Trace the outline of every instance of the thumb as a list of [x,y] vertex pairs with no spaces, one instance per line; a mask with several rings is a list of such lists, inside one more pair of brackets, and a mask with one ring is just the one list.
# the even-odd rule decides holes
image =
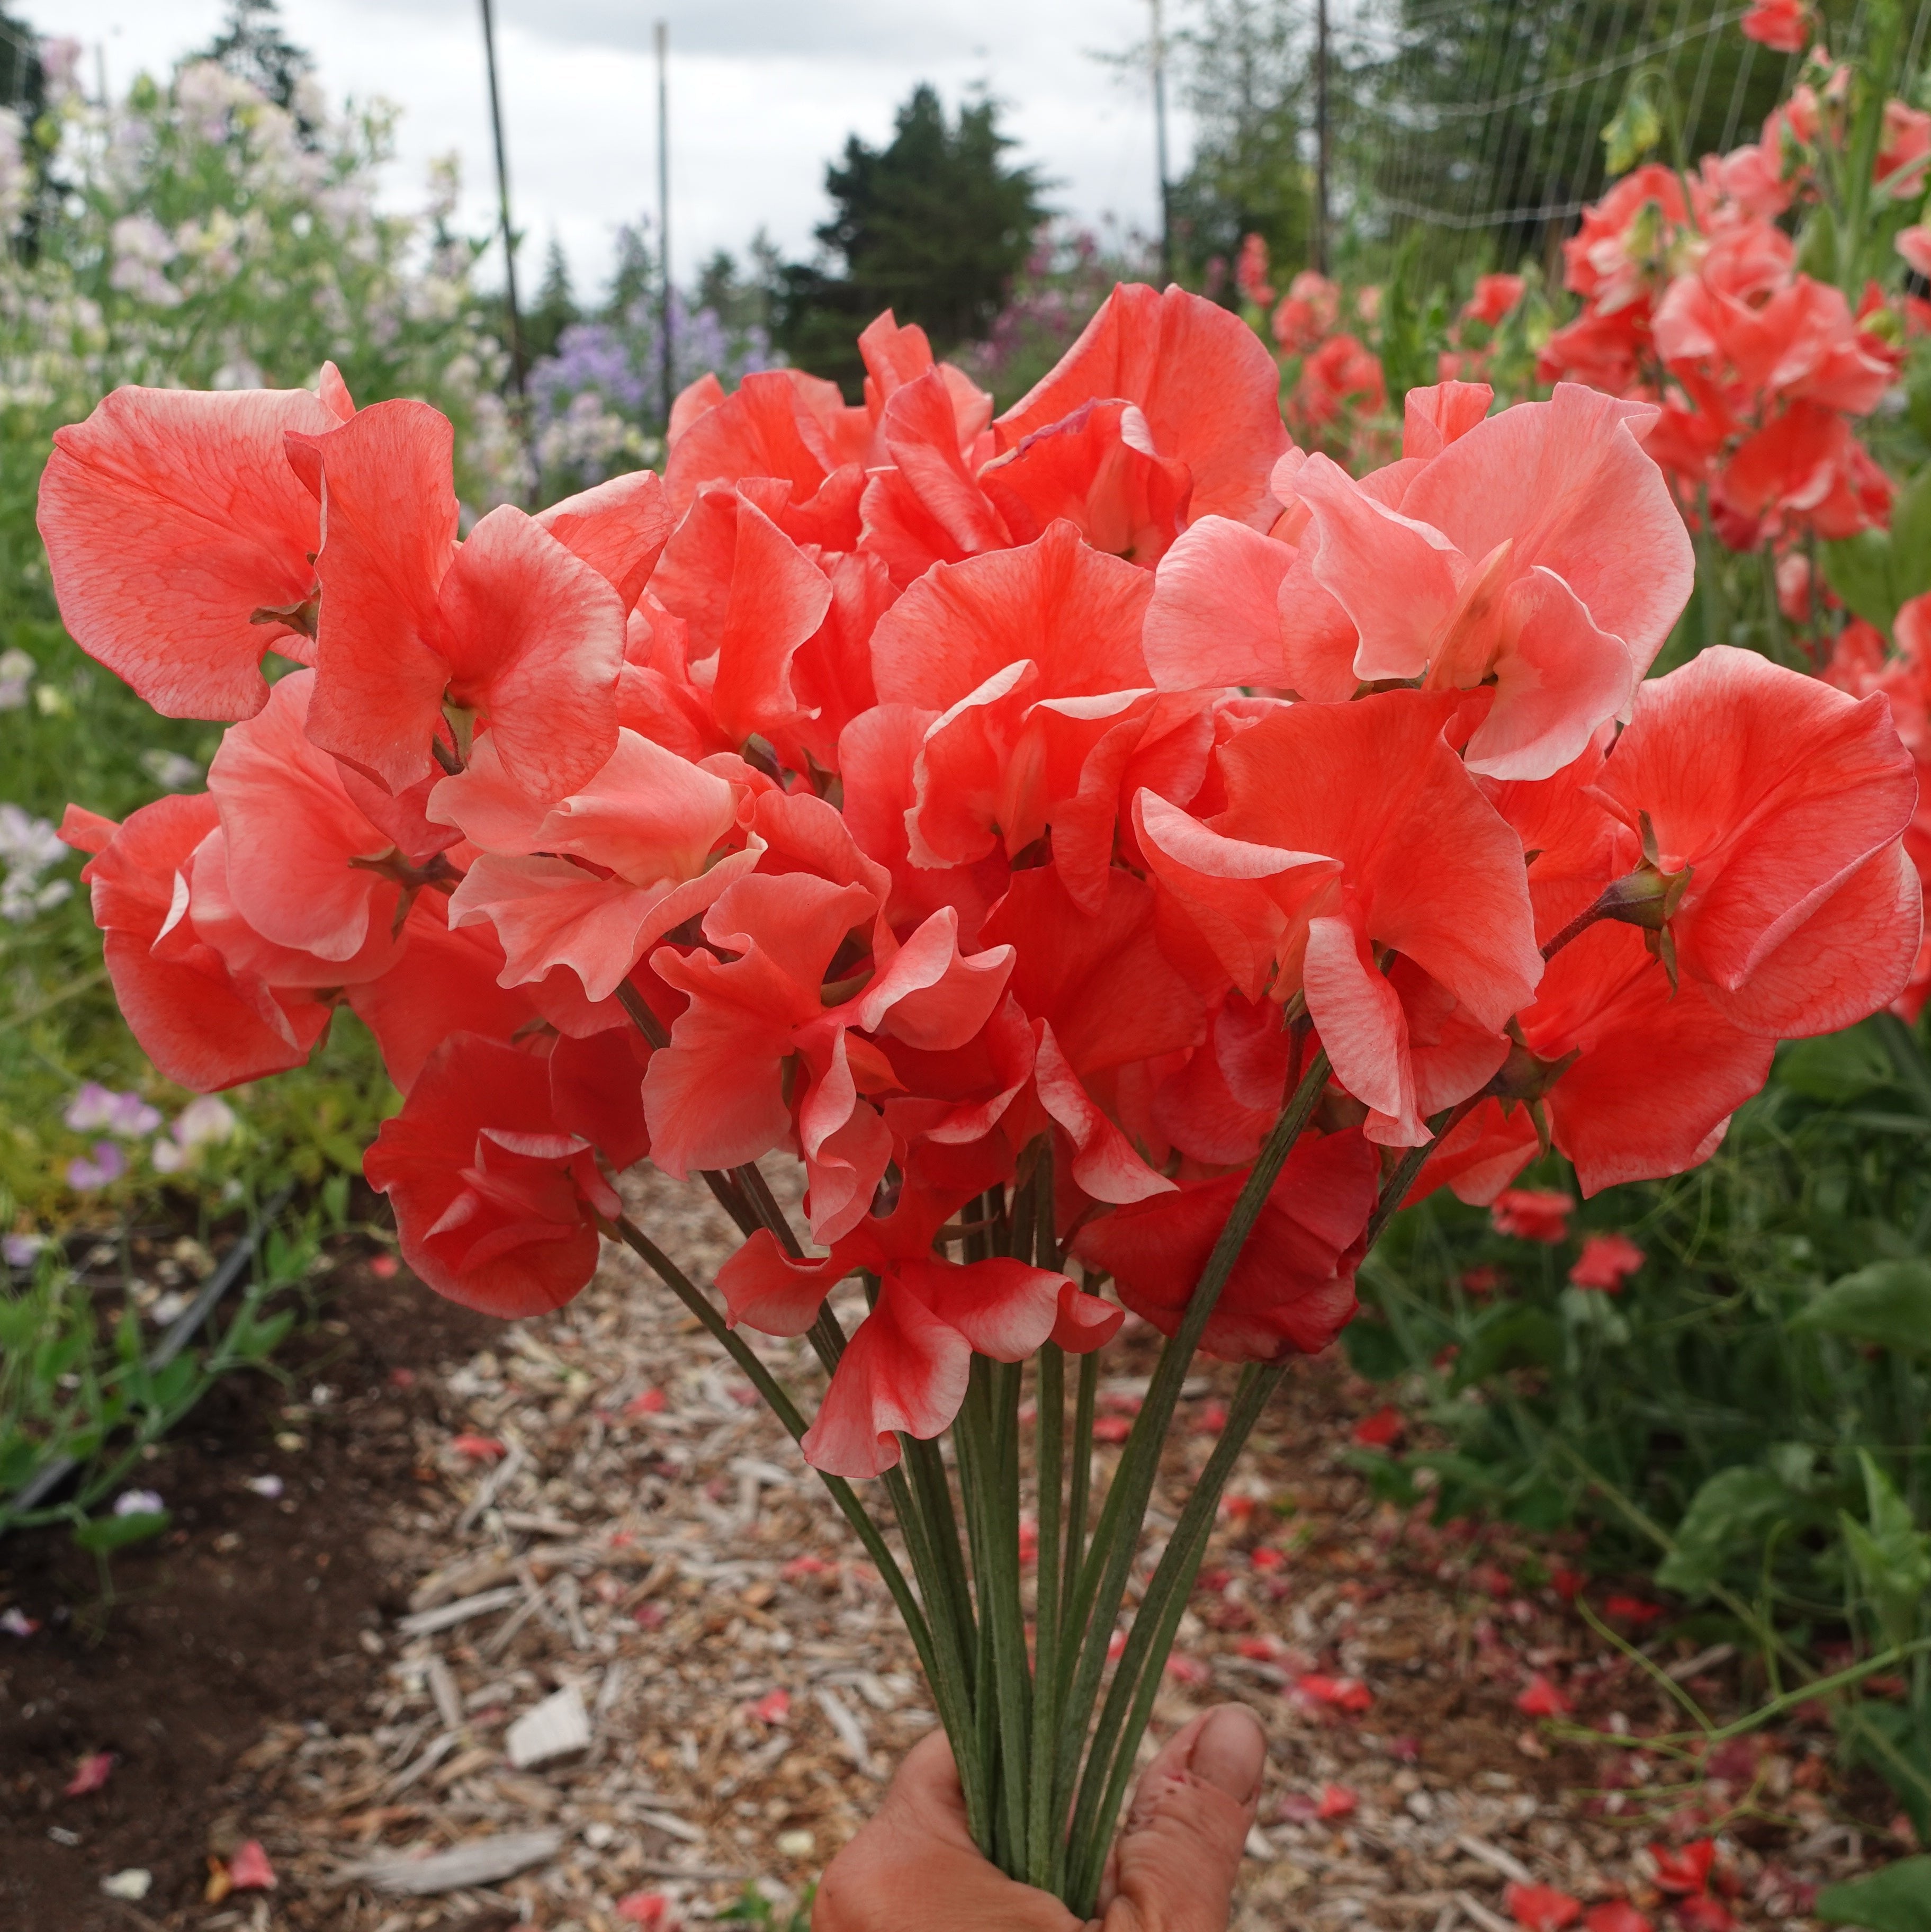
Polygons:
[[1247,1834],[1254,1822],[1266,1756],[1266,1738],[1258,1720],[1243,1705],[1226,1705],[1195,1718],[1170,1741],[1143,1774],[1112,1857],[1102,1902],[1108,1932],[1225,1932]]

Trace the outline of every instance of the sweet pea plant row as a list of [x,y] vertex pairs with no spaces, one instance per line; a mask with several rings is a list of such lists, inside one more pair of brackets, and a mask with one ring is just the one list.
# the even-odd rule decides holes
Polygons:
[[[1573,386],[1492,416],[1486,387],[1450,382],[1408,396],[1401,458],[1360,479],[1288,441],[1273,358],[1240,319],[1180,290],[1121,286],[1053,374],[1006,414],[887,314],[865,331],[865,404],[793,370],[695,385],[678,402],[664,473],[625,475],[535,517],[498,508],[459,538],[447,422],[408,401],[356,410],[331,369],[316,393],[118,392],[57,440],[40,512],[64,619],[80,644],[163,712],[232,721],[203,796],[165,797],[120,824],[70,808],[122,1010],[164,1072],[208,1090],[299,1064],[345,1002],[372,1028],[405,1102],[367,1156],[412,1266],[438,1292],[504,1317],[542,1312],[582,1288],[607,1238],[628,1242],[714,1334],[801,1442],[893,1590],[956,1754],[975,1834],[1004,1868],[1090,1910],[1134,1755],[1230,1468],[1293,1355],[1324,1348],[1353,1313],[1357,1264],[1397,1206],[1439,1185],[1488,1200],[1552,1141],[1591,1190],[1704,1160],[1786,1038],[1845,1027],[1897,995],[1919,946],[1919,886],[1901,847],[1917,787],[1888,709],[1727,647],[1643,681],[1692,585],[1691,544],[1663,476],[1639,443],[1656,410]],[[1195,1349],[1245,1364],[1224,1432],[1111,1660],[1161,1446]],[[712,1299],[625,1217],[615,1178],[644,1158],[708,1185],[745,1234]],[[1096,1364],[1127,1308],[1169,1338],[1105,1495],[1090,1490]],[[829,1378],[813,1416],[742,1342],[739,1328],[810,1337]],[[810,1246],[778,1208],[758,1162],[802,1161]],[[1037,1504],[1036,1585],[1021,1598],[1021,1502],[1029,1456]],[[855,1483],[883,1484],[910,1576]],[[856,1275],[868,1311],[847,1331],[827,1294]]]

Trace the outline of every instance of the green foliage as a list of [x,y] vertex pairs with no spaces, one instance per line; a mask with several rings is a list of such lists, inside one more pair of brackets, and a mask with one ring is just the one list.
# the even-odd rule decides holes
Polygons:
[[[1194,120],[1195,132],[1189,166],[1171,188],[1169,204],[1176,273],[1194,286],[1207,285],[1225,300],[1234,297],[1229,270],[1246,234],[1261,235],[1279,270],[1276,287],[1309,260],[1312,229],[1312,181],[1301,146],[1311,112],[1305,10],[1271,0],[1207,0],[1176,40],[1183,100]],[[1220,284],[1213,288],[1215,262],[1220,264]]]
[[1876,1347],[1887,1348],[1916,1355],[1931,1355],[1931,1262],[1912,1259],[1876,1263],[1836,1281],[1792,1318],[1792,1330],[1817,1330],[1837,1334]]
[[[51,1249],[22,1284],[10,1288],[0,1275],[0,1531],[64,1522],[80,1546],[103,1557],[167,1528],[166,1510],[100,1508],[140,1466],[145,1451],[178,1425],[219,1378],[247,1368],[265,1368],[293,1324],[300,1303],[291,1300],[314,1270],[323,1234],[341,1226],[339,1191],[289,1226],[271,1230],[262,1242],[249,1285],[232,1292],[199,1336],[170,1354],[166,1340],[149,1345],[131,1292],[110,1312],[107,1292],[87,1287]],[[70,1492],[30,1507],[15,1500],[40,1470],[64,1460],[77,1466]]]
[[1852,538],[1822,544],[1825,574],[1831,586],[1854,614],[1888,634],[1900,605],[1931,589],[1931,464],[1927,464],[1900,490],[1894,504],[1891,528],[1868,530]]
[[797,1906],[781,1917],[779,1910],[754,1882],[747,1883],[739,1900],[717,1915],[718,1922],[753,1924],[775,1929],[775,1932],[808,1932],[817,1886],[809,1886]]
[[199,58],[210,61],[259,91],[268,101],[304,119],[299,96],[305,88],[312,90],[313,58],[289,40],[283,32],[277,0],[230,0],[228,18],[223,30]]
[[[1450,7],[1434,0],[1398,0],[1387,10],[1387,33],[1351,62],[1347,88],[1354,104],[1345,158],[1363,219],[1362,244],[1373,253],[1417,235],[1423,285],[1450,280],[1486,250],[1488,266],[1509,268],[1539,257],[1550,263],[1576,205],[1598,196],[1620,163],[1669,137],[1689,158],[1726,146],[1726,130],[1753,130],[1782,92],[1785,68],[1735,32],[1729,16],[1705,10],[1687,22],[1696,31],[1676,46],[1667,45],[1677,18],[1611,0],[1474,0]],[[1595,136],[1611,115],[1615,160]]]
[[1864,1932],[1931,1932],[1931,1856],[1906,1858],[1855,1880],[1829,1886],[1818,1894],[1813,1905],[1814,1915],[1824,1923],[1864,1928]]
[[966,102],[949,122],[936,91],[921,84],[898,113],[892,141],[875,150],[853,135],[825,178],[835,212],[816,232],[833,266],[792,265],[784,270],[778,338],[796,363],[838,381],[854,396],[863,373],[853,343],[857,331],[881,310],[892,308],[901,322],[923,326],[941,355],[986,332],[1044,218],[1036,170],[1006,162],[1012,140],[999,130],[997,104],[988,98]]
[[[1903,1704],[1851,1702],[1840,1715],[1846,1742],[1931,1819],[1931,1675],[1926,1666],[1931,1591],[1931,1268],[1922,1258],[1931,1227],[1927,1064],[1915,1038],[1888,1015],[1846,1033],[1784,1048],[1765,1092],[1739,1113],[1720,1151],[1705,1166],[1672,1180],[1613,1189],[1583,1208],[1570,1244],[1548,1248],[1498,1235],[1486,1214],[1440,1194],[1399,1216],[1363,1276],[1372,1324],[1350,1332],[1351,1354],[1445,1435],[1447,1447],[1411,1452],[1371,1474],[1382,1493],[1430,1490],[1440,1516],[1482,1510],[1524,1522],[1588,1526],[1593,1562],[1606,1570],[1647,1567],[1660,1587],[1709,1606],[1755,1646],[1805,1647],[1849,1635],[1862,1654],[1912,1659]],[[1568,1286],[1566,1272],[1584,1235],[1614,1229],[1632,1236],[1647,1258],[1618,1295]],[[1576,1190],[1565,1165],[1552,1156],[1527,1183]]]
[[554,354],[564,330],[581,320],[560,242],[553,236],[546,257],[544,274],[534,306],[522,317],[523,338],[526,352],[532,360]]

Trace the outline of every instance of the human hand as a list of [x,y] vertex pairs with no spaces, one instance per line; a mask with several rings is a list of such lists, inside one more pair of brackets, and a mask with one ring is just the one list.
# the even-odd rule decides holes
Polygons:
[[878,1812],[840,1852],[826,1871],[813,1912],[813,1932],[1225,1932],[1246,1838],[1253,1824],[1265,1760],[1265,1738],[1258,1720],[1244,1706],[1228,1704],[1194,1718],[1168,1742],[1141,1778],[1126,1820],[1108,1858],[1099,1899],[1101,1916],[1084,1924],[1050,1894],[1004,1876],[979,1852],[967,1830],[964,1801],[946,1736],[937,1730],[921,1741],[904,1760]]

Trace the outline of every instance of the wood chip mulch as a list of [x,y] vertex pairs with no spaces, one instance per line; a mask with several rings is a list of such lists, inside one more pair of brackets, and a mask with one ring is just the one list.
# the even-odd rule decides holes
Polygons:
[[[754,1884],[781,1909],[793,1903],[873,1808],[897,1758],[934,1720],[888,1595],[791,1444],[726,1359],[626,1251],[612,1250],[593,1286],[553,1318],[503,1328],[495,1345],[443,1370],[460,1429],[418,1421],[415,1494],[397,1499],[382,1547],[392,1572],[391,1610],[364,1637],[370,1682],[361,1723],[332,1729],[292,1712],[245,1755],[223,1796],[226,1834],[260,1838],[279,1877],[273,1894],[235,1893],[187,1916],[190,1926],[311,1932],[494,1932],[516,1923],[579,1932],[707,1922]],[[1240,1697],[1264,1716],[1273,1756],[1236,1925],[1507,1932],[1510,1883],[1550,1884],[1589,1904],[1627,1898],[1663,1927],[1714,1932],[1714,1919],[1675,1918],[1648,1846],[1717,1834],[1717,1908],[1742,1928],[1801,1928],[1816,1886],[1909,1850],[1881,1796],[1843,1789],[1828,1732],[1813,1721],[1680,1760],[1608,1741],[1682,1726],[1668,1678],[1720,1720],[1747,1706],[1735,1654],[1633,1628],[1649,1669],[1603,1642],[1549,1582],[1564,1552],[1513,1532],[1444,1528],[1372,1498],[1346,1459],[1354,1426],[1383,1400],[1330,1357],[1297,1373],[1239,1472],[1156,1712],[1159,1736],[1207,1703]],[[635,1184],[635,1216],[700,1280],[730,1251],[732,1234],[708,1198],[652,1175]],[[1218,1366],[1189,1384],[1159,1498],[1169,1524],[1207,1453],[1233,1376]],[[1142,1328],[1114,1345],[1102,1371],[1102,1435],[1120,1436],[1153,1361],[1154,1339]],[[1516,1701],[1540,1677],[1605,1741],[1564,1744]],[[814,1398],[820,1382],[805,1344],[755,1339],[774,1370]]]

